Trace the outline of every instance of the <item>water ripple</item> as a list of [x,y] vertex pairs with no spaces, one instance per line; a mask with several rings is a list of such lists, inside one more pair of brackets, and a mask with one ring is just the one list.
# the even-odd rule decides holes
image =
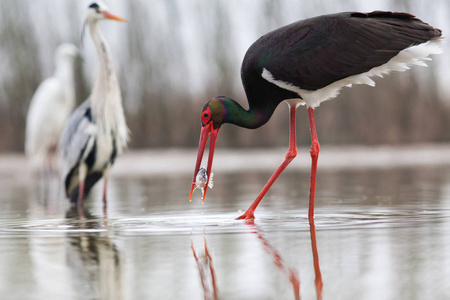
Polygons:
[[[201,234],[205,232],[213,234],[247,233],[255,230],[246,222],[233,219],[240,214],[236,212],[228,213],[190,213],[143,216],[141,217],[101,218],[77,219],[79,218],[57,219],[7,220],[0,223],[0,237],[22,236],[35,234],[52,236],[107,233],[120,236],[190,234]],[[384,209],[365,211],[364,210],[317,210],[315,220],[316,230],[341,230],[402,227],[415,226],[427,223],[439,222],[450,217],[450,210],[433,209],[420,211],[416,209],[390,210]],[[257,212],[255,223],[266,231],[309,231],[309,224],[306,210],[293,211],[276,212]]]

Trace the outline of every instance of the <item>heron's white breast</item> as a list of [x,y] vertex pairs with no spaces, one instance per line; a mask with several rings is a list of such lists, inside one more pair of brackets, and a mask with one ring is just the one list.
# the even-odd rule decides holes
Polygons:
[[99,128],[97,128],[96,151],[96,159],[95,163],[93,167],[94,170],[103,170],[106,164],[108,164],[110,161],[111,156],[114,150],[113,139],[111,135],[105,132],[104,132]]

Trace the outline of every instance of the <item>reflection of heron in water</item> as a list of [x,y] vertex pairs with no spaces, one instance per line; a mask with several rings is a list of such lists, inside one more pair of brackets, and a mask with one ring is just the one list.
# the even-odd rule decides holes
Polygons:
[[[106,234],[97,232],[91,233],[85,231],[88,229],[98,229],[103,226],[103,219],[97,219],[85,211],[84,219],[68,220],[69,224],[82,230],[79,235],[72,235],[69,230],[66,240],[66,255],[67,263],[71,271],[74,288],[82,299],[123,299],[122,280],[122,270],[120,254],[116,246]],[[77,214],[76,208],[72,208],[65,215],[69,217],[73,214]]]

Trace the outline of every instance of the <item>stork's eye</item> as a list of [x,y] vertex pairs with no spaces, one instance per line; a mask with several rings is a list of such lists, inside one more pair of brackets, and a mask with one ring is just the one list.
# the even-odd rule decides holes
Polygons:
[[211,115],[209,107],[202,113],[201,118],[203,123],[205,124],[209,122],[210,121],[210,117]]
[[100,8],[97,8],[95,9],[97,13],[100,13]]

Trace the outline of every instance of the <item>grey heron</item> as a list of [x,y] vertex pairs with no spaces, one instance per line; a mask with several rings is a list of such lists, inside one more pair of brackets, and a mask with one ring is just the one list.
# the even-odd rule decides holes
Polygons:
[[100,1],[96,1],[89,5],[85,21],[88,28],[97,53],[98,63],[97,76],[90,97],[74,111],[66,125],[60,140],[59,148],[62,164],[62,176],[66,193],[72,204],[78,203],[78,210],[81,214],[85,198],[96,182],[104,176],[103,202],[105,210],[108,172],[117,157],[122,153],[128,142],[128,130],[125,119],[122,103],[121,93],[114,67],[111,53],[108,44],[99,28],[99,21],[106,19],[121,21],[126,21],[108,12],[105,4]]
[[25,144],[25,153],[34,167],[47,167],[50,172],[53,168],[53,160],[61,133],[67,120],[75,105],[76,100],[75,89],[74,70],[76,59],[79,54],[78,48],[71,44],[66,43],[59,45],[55,52],[55,71],[53,75],[42,82],[37,89],[31,100],[26,121]]

